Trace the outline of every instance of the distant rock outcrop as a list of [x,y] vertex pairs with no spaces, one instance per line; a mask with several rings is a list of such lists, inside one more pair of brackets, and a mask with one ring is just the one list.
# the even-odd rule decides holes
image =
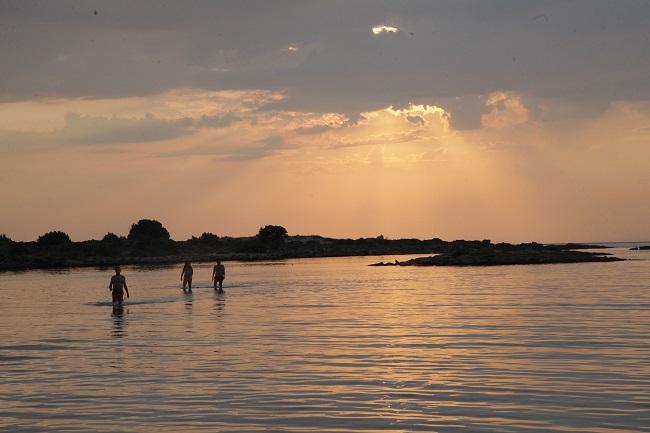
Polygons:
[[483,266],[529,264],[542,264],[619,261],[624,260],[604,253],[578,251],[574,249],[597,247],[595,246],[582,246],[574,244],[546,246],[534,243],[517,245],[501,244],[495,245],[485,243],[476,248],[463,248],[433,256],[422,257],[400,262],[376,263],[370,266]]

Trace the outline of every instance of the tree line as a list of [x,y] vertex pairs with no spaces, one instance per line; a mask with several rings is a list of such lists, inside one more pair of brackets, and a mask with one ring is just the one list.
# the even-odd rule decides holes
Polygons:
[[228,253],[264,253],[281,247],[288,235],[286,229],[281,226],[268,225],[260,228],[256,236],[245,238],[220,237],[212,233],[204,233],[198,237],[193,236],[185,241],[175,241],[171,239],[169,231],[157,220],[143,219],[132,225],[127,236],[119,236],[109,231],[101,240],[73,242],[68,234],[62,231],[51,231],[39,236],[35,242],[15,242],[4,234],[0,234],[0,268],[47,267],[70,264],[99,263],[109,263],[117,259],[128,261],[138,261],[134,258],[145,258],[183,255],[188,259]]
[[[171,238],[169,231],[157,220],[142,219],[132,225],[128,234],[126,237],[121,237],[109,231],[100,241],[109,243],[126,240],[137,243],[148,244],[158,244],[163,250],[168,246],[164,245],[169,241],[174,242]],[[256,237],[261,241],[267,243],[280,243],[284,241],[288,235],[287,231],[283,226],[268,225],[260,228]],[[36,241],[39,245],[48,246],[54,246],[72,243],[72,241],[68,234],[62,231],[50,231],[38,237]],[[205,232],[199,237],[192,236],[188,241],[203,244],[213,244],[221,239],[220,237],[211,233]],[[0,244],[15,243],[13,240],[4,234],[0,234]]]
[[100,240],[73,242],[64,231],[52,231],[44,234],[31,242],[16,242],[4,235],[0,235],[0,270],[92,266],[113,266],[118,265],[179,263],[185,261],[213,261],[217,259],[242,261],[318,257],[356,256],[428,253],[478,247],[489,241],[460,241],[446,242],[436,238],[426,240],[412,239],[387,239],[382,235],[370,238],[348,239],[336,239],[319,236],[289,236],[285,227],[274,225],[262,226],[256,235],[248,237],[222,237],[207,232],[184,241],[174,241],[165,227],[159,221],[143,219],[132,225],[127,236],[120,236],[109,232]]

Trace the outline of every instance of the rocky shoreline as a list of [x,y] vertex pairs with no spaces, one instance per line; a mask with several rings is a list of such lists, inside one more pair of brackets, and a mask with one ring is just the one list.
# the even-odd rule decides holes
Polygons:
[[547,246],[536,244],[523,244],[519,245],[503,244],[485,244],[478,248],[470,249],[463,249],[456,251],[442,253],[434,256],[422,257],[404,261],[398,261],[386,263],[380,262],[369,266],[481,266],[549,264],[595,262],[608,262],[625,260],[606,253],[598,252],[576,251],[576,249],[605,248],[601,246],[572,244]]
[[479,241],[469,240],[444,241],[437,238],[427,240],[411,239],[388,240],[383,237],[353,239],[336,239],[317,236],[288,236],[280,242],[262,242],[258,237],[238,238],[204,236],[186,241],[168,241],[160,245],[132,242],[125,238],[111,237],[100,241],[96,240],[49,245],[33,242],[0,241],[0,270],[17,270],[86,267],[111,267],[115,265],[157,265],[174,264],[186,261],[200,262],[225,261],[253,261],[303,258],[422,254],[421,258],[395,263],[376,263],[375,266],[459,266],[596,262],[606,262],[623,260],[606,254],[575,250],[592,248],[605,249],[601,246],[575,244],[551,245],[532,243],[515,245],[502,243],[494,244],[487,240]]

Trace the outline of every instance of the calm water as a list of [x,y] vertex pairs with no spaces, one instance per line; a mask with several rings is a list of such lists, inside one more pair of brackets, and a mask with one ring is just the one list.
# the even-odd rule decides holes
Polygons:
[[15,432],[448,432],[650,432],[650,251],[633,252],[623,248],[612,251],[618,256],[640,259],[621,263],[463,268],[367,267],[369,263],[396,259],[392,257],[307,259],[247,264],[227,262],[226,294],[216,295],[210,287],[211,263],[195,264],[194,294],[181,293],[181,266],[152,268],[123,267],[132,295],[123,313],[113,313],[107,286],[113,271],[104,269],[0,273],[0,337],[0,431]]

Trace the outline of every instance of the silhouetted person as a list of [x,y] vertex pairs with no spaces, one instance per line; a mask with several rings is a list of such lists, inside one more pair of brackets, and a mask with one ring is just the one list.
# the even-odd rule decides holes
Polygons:
[[115,275],[111,277],[109,289],[112,293],[112,299],[114,307],[122,307],[124,293],[125,291],[128,299],[130,297],[125,279],[125,278],[121,273],[121,269],[118,265],[115,269]]
[[183,282],[183,289],[184,293],[186,290],[186,286],[188,286],[189,292],[193,292],[191,287],[192,283],[193,269],[190,261],[186,262],[183,268],[181,275],[181,279]]
[[221,292],[223,291],[222,286],[223,281],[225,278],[225,269],[224,265],[222,265],[220,260],[217,260],[217,264],[213,267],[212,279],[214,282],[214,290]]

